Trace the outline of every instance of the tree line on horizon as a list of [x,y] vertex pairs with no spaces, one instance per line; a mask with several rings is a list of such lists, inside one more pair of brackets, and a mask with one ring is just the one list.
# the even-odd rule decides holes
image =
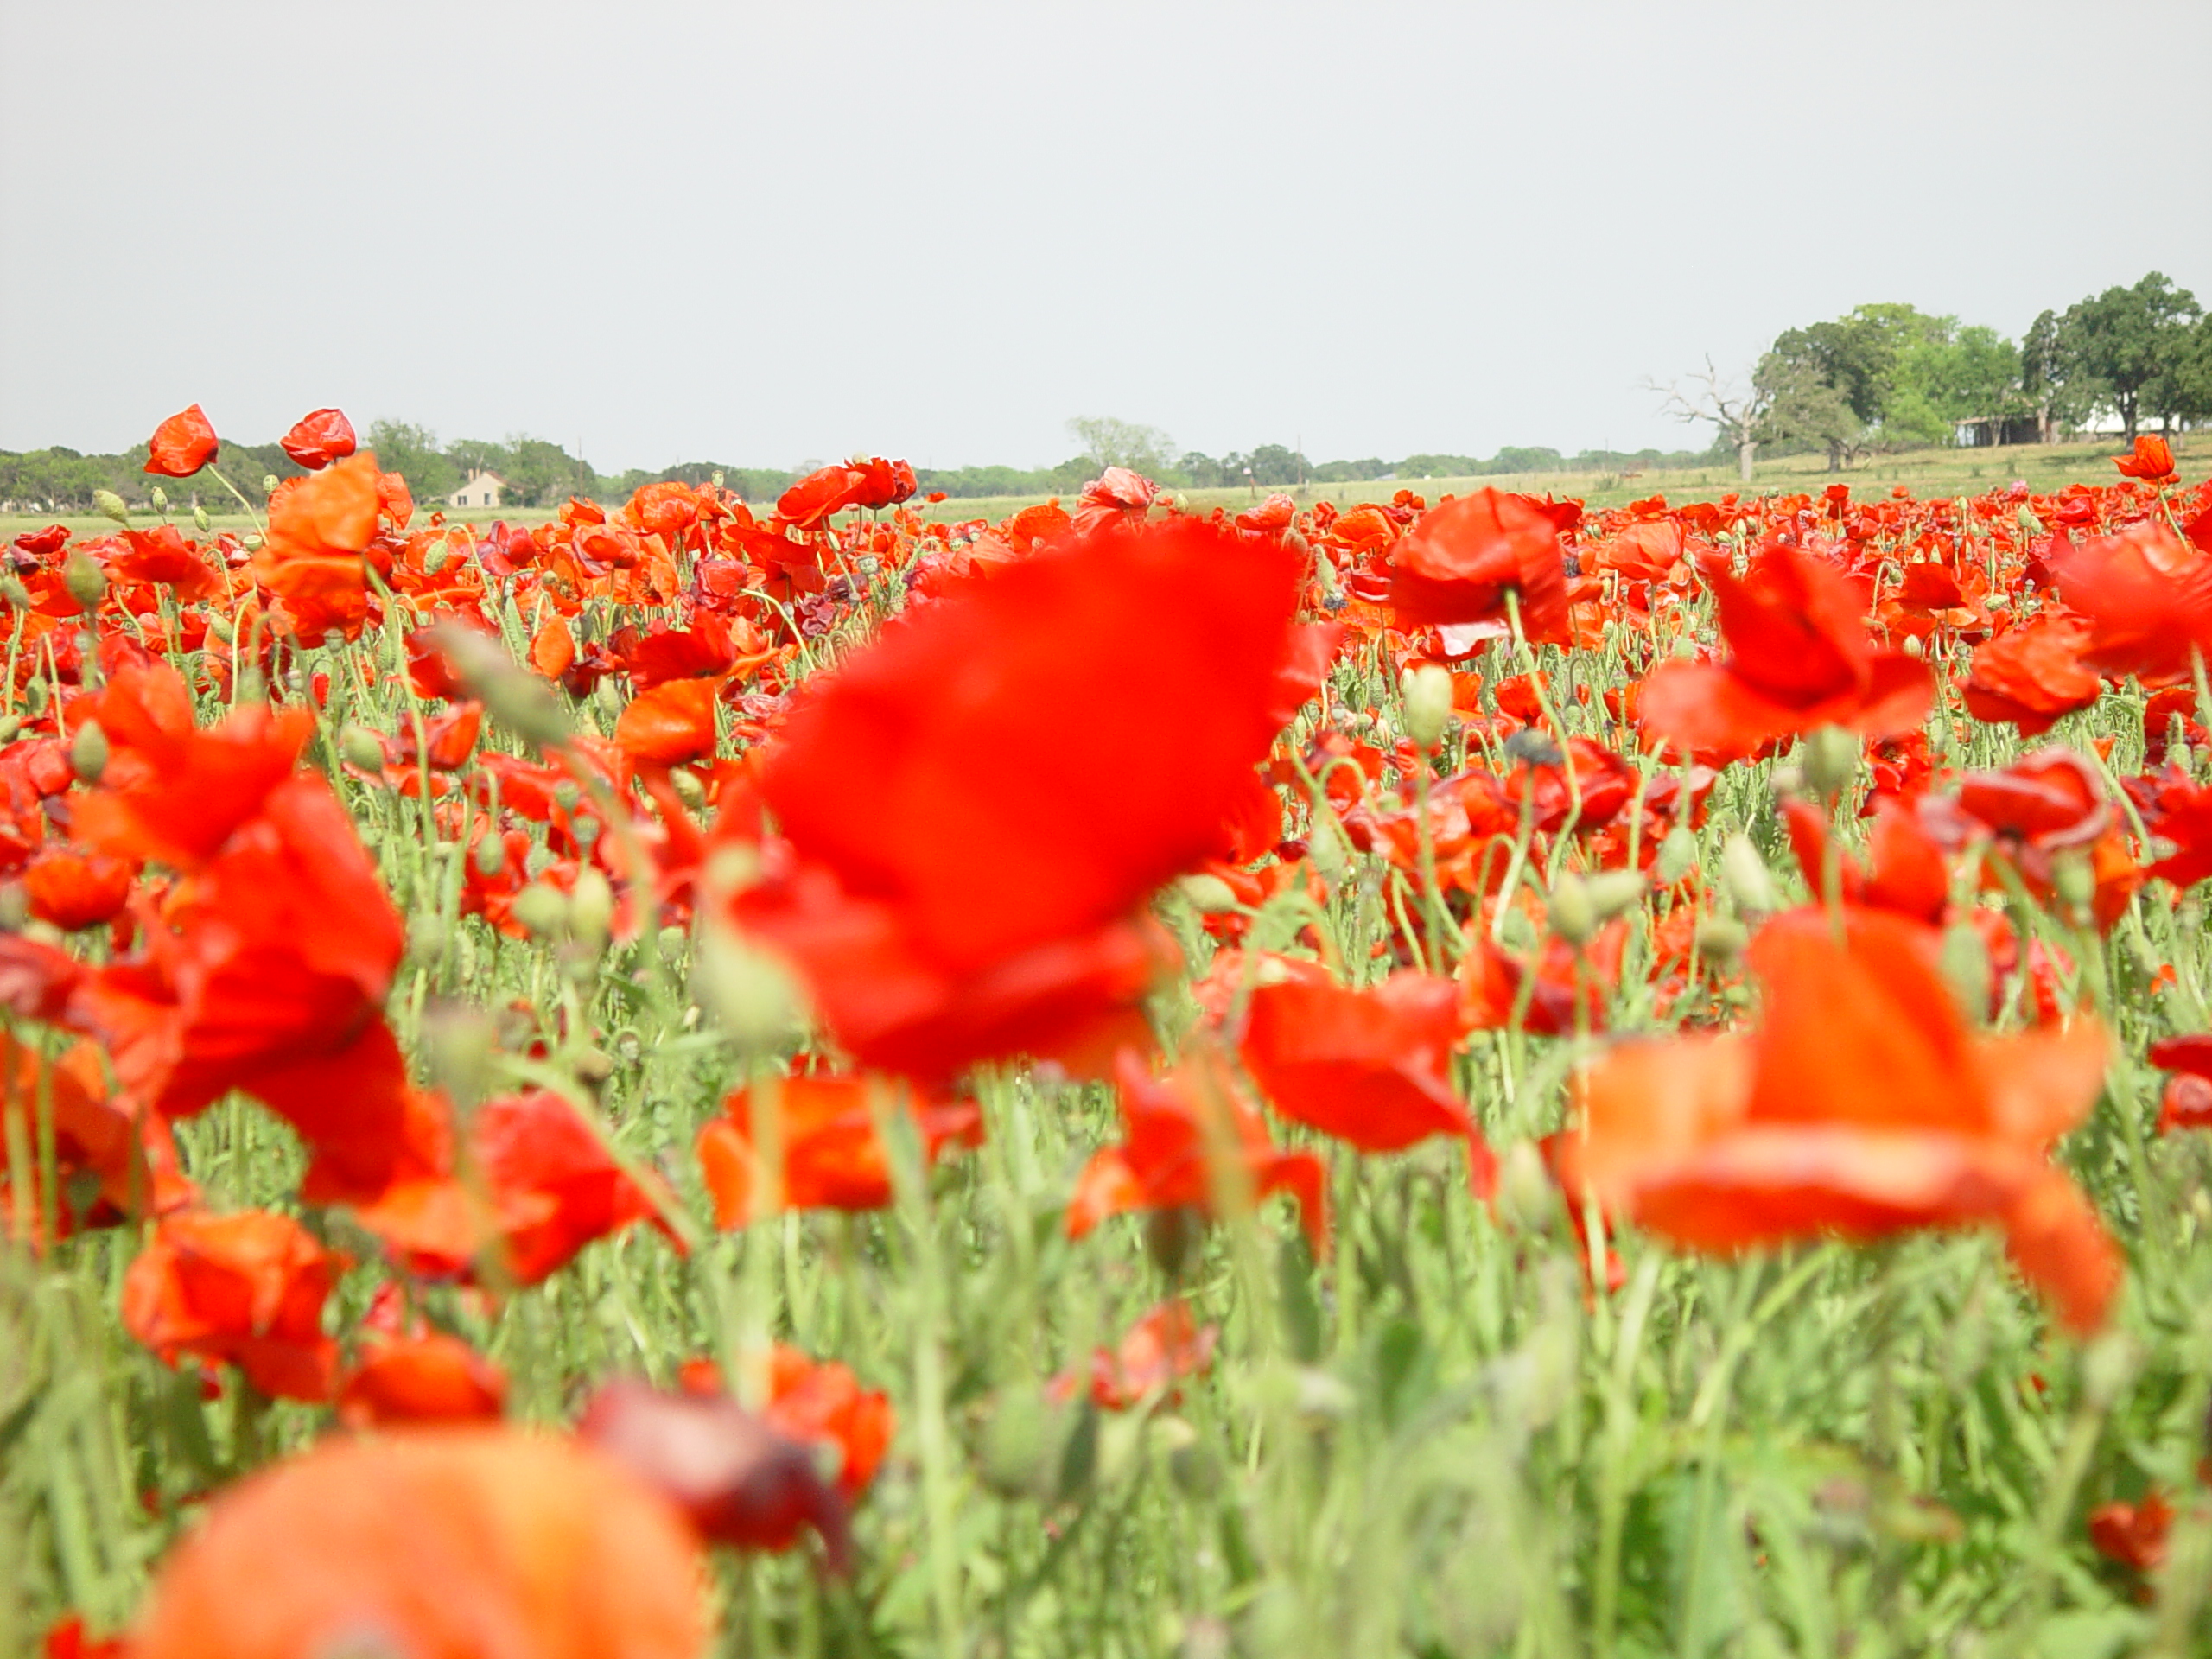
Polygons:
[[2044,443],[2107,419],[2131,445],[2140,429],[2155,421],[2169,432],[2212,419],[2212,321],[2190,292],[2154,270],[2130,287],[2114,286],[2061,310],[2044,309],[2017,344],[1992,328],[1893,303],[1861,304],[1843,317],[1785,330],[1760,358],[1745,384],[1726,384],[1712,366],[1665,385],[1652,385],[1677,418],[1713,427],[1717,451],[1733,454],[1746,480],[1757,453],[1825,453],[1833,472],[1869,454],[1950,444]]

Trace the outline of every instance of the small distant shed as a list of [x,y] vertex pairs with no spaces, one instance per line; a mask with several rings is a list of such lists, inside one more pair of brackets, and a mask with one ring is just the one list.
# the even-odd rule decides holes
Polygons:
[[461,486],[447,497],[447,505],[455,508],[496,508],[501,505],[505,483],[498,474],[487,471],[474,470]]

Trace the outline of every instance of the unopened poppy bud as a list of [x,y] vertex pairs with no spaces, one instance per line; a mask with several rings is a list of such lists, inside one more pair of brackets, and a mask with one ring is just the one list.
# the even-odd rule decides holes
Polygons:
[[235,628],[228,619],[220,615],[211,615],[207,621],[208,632],[225,644],[232,643],[235,638]]
[[424,551],[423,567],[427,575],[435,575],[441,572],[448,561],[450,545],[441,537],[429,543]]
[[2056,861],[2053,874],[2054,887],[2058,897],[2069,912],[2078,915],[2088,912],[2095,896],[2097,880],[2088,860],[2077,854],[2062,855]]
[[249,664],[238,670],[234,686],[234,701],[241,705],[264,703],[267,699],[267,683],[265,675],[257,665]]
[[1057,1473],[1057,1453],[1060,1449],[1053,1420],[1057,1414],[1039,1388],[1017,1385],[1000,1391],[980,1438],[978,1469],[985,1484],[1003,1496],[1015,1497],[1046,1495]]
[[1700,955],[1724,968],[1732,965],[1742,955],[1749,942],[1749,932],[1741,923],[1727,917],[1708,916],[1698,923],[1694,934],[1694,945]]
[[1661,842],[1656,861],[1657,874],[1662,885],[1670,887],[1681,880],[1695,864],[1698,853],[1697,837],[1687,826],[1678,824],[1670,829]]
[[1861,752],[1859,738],[1836,726],[1821,727],[1806,740],[1801,764],[1805,779],[1822,798],[1834,798],[1848,787],[1857,772]]
[[506,860],[503,839],[497,835],[488,834],[476,846],[473,856],[476,869],[485,877],[496,877],[503,871]]
[[662,927],[659,931],[656,941],[659,954],[664,962],[672,965],[681,961],[689,949],[690,935],[687,930],[673,925]]
[[104,774],[110,758],[110,744],[98,721],[87,720],[80,726],[72,740],[68,752],[71,765],[77,776],[87,784],[97,784]]
[[2139,1357],[2136,1340],[2123,1331],[2113,1330],[2098,1338],[2083,1351],[2082,1364],[2082,1386],[2084,1402],[2094,1411],[2107,1412],[2115,1404],[2136,1373]]
[[[1178,1489],[1187,1497],[1204,1501],[1217,1495],[1225,1476],[1224,1462],[1217,1450],[1181,1419],[1154,1419],[1154,1429],[1163,1429],[1172,1422],[1184,1432],[1169,1435],[1166,1443],[1169,1475]],[[1224,1641],[1217,1650],[1224,1654],[1230,1650]],[[1185,1653],[1193,1651],[1192,1645],[1186,1642]]]
[[1509,1145],[1500,1159],[1495,1202],[1497,1218],[1511,1231],[1540,1232],[1548,1230],[1560,1212],[1560,1196],[1535,1144],[1523,1137]]
[[569,899],[569,923],[575,938],[595,950],[604,945],[610,935],[615,908],[615,894],[606,874],[595,867],[587,865],[578,872]]
[[1347,845],[1332,823],[1323,822],[1318,816],[1307,840],[1307,858],[1325,882],[1333,887],[1342,881],[1349,868],[1349,853]]
[[130,512],[121,497],[112,491],[104,488],[96,488],[92,493],[93,504],[98,512],[118,524],[127,526],[130,522]]
[[72,553],[65,563],[63,575],[65,588],[82,610],[89,613],[97,607],[105,594],[108,584],[105,571],[98,561],[79,550]]
[[804,1033],[807,1016],[803,994],[791,970],[779,959],[742,940],[721,925],[709,925],[702,934],[694,958],[693,979],[701,1000],[715,1014],[740,1052],[751,1057],[780,1052],[796,1043]]
[[448,623],[436,629],[436,642],[461,680],[498,722],[542,748],[563,743],[571,734],[569,720],[554,692],[541,678],[518,665],[498,642],[474,628]]
[[1422,750],[1433,749],[1440,743],[1452,712],[1452,681],[1448,670],[1431,663],[1408,671],[1401,681],[1404,727],[1408,736]]
[[278,478],[274,474],[264,474],[262,481],[263,493],[267,495],[274,493],[279,481]]
[[1636,871],[1621,870],[1599,872],[1585,879],[1584,885],[1598,921],[1601,924],[1629,911],[1641,902],[1646,887],[1643,877]]
[[1940,969],[1962,1014],[1977,1022],[1988,1016],[1993,971],[1986,943],[1979,930],[1967,923],[1959,923],[1947,929],[1942,937],[1939,957]]
[[378,734],[365,726],[350,722],[341,729],[339,740],[340,756],[346,763],[361,771],[373,772],[380,772],[385,763],[385,749]]
[[203,536],[211,530],[211,520],[204,506],[195,501],[192,514],[195,530]]
[[11,742],[21,732],[24,723],[23,716],[15,714],[10,714],[0,717],[0,745]]
[[152,505],[157,512],[166,512],[168,503],[168,499],[164,489],[158,486],[154,486],[149,492],[149,499]]
[[1680,660],[1690,660],[1696,657],[1698,646],[1694,637],[1688,634],[1676,637],[1670,649],[1671,657]]
[[28,590],[17,576],[10,575],[0,577],[0,599],[3,599],[11,607],[28,608],[31,601]]
[[492,1063],[498,1042],[494,1023],[480,1010],[469,1004],[455,1003],[433,1008],[422,1023],[425,1065],[431,1081],[444,1090],[466,1110],[488,1094],[492,1081]]
[[1909,635],[1904,642],[1903,649],[1908,657],[1917,660],[1925,657],[1925,646],[1920,637],[1916,635]]
[[1757,849],[1747,836],[1738,831],[1728,838],[1722,851],[1721,869],[1724,886],[1738,910],[1751,915],[1765,915],[1781,907],[1770,872]]
[[569,921],[569,905],[566,896],[548,883],[532,880],[514,895],[511,912],[515,921],[531,932],[541,938],[549,938],[566,931]]
[[1558,935],[1578,947],[1586,943],[1595,932],[1599,921],[1586,882],[1573,872],[1562,873],[1551,888],[1548,908],[1551,928]]
[[0,885],[0,931],[13,932],[22,930],[30,919],[29,899],[27,888],[22,881],[10,881]]
[[450,937],[449,930],[442,916],[435,911],[419,912],[410,918],[407,926],[407,954],[418,963],[434,962],[443,955]]
[[1218,914],[1236,911],[1238,902],[1234,891],[1219,876],[1199,872],[1179,878],[1175,886],[1182,898],[1201,914]]
[[264,544],[264,538],[259,532],[250,532],[242,538],[242,545],[248,552],[257,551]]
[[696,772],[686,767],[678,767],[672,770],[670,775],[671,785],[679,799],[690,811],[702,811],[707,804],[704,787]]

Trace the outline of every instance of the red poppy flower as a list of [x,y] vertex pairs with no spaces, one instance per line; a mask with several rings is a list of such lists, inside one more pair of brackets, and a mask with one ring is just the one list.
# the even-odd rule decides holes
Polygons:
[[[167,1122],[143,1112],[131,1101],[110,1095],[99,1053],[91,1043],[79,1043],[52,1062],[3,1033],[0,1033],[0,1071],[18,1110],[48,1112],[54,1138],[57,1216],[64,1236],[85,1228],[116,1224],[140,1214],[170,1214],[196,1201],[197,1190],[181,1173]],[[12,1221],[12,1205],[6,1203],[19,1181],[30,1186],[34,1217],[43,1212],[42,1171],[35,1159],[31,1168],[18,1172],[10,1160],[9,1138],[0,1135],[0,1217]]]
[[1933,680],[1926,666],[1899,651],[1877,650],[1866,633],[1864,594],[1841,572],[1800,551],[1776,545],[1761,551],[1742,579],[1718,570],[1707,575],[1719,603],[1721,632],[1732,652],[1725,664],[1669,662],[1651,671],[1643,684],[1637,717],[1644,730],[1698,754],[1740,759],[1783,737],[1834,724],[1866,736],[1888,736],[1915,729],[1926,716],[1933,697]]
[[88,1635],[83,1617],[72,1613],[48,1628],[41,1649],[42,1659],[128,1659],[132,1650],[129,1638],[120,1636],[96,1639]]
[[633,762],[666,766],[712,756],[716,747],[715,708],[720,683],[714,679],[679,679],[660,683],[641,692],[624,709],[615,725],[614,741]]
[[[1194,1053],[1166,1078],[1153,1079],[1135,1055],[1124,1052],[1117,1064],[1117,1089],[1125,1130],[1124,1141],[1095,1154],[1078,1177],[1065,1221],[1069,1236],[1082,1236],[1109,1216],[1139,1211],[1192,1207],[1213,1212],[1217,1190],[1243,1185],[1255,1201],[1280,1191],[1294,1196],[1317,1255],[1325,1243],[1327,1230],[1324,1167],[1312,1154],[1281,1153],[1272,1145],[1263,1120],[1241,1093],[1223,1060],[1209,1050]],[[1223,1143],[1241,1158],[1241,1168],[1217,1172],[1211,1167],[1211,1120]]]
[[1482,625],[1498,635],[1505,631],[1504,596],[1509,589],[1517,594],[1522,632],[1532,643],[1569,643],[1567,585],[1558,529],[1552,517],[1529,499],[1486,487],[1440,504],[1423,516],[1391,550],[1389,600],[1398,626],[1409,631],[1423,626]]
[[1365,991],[1292,980],[1258,987],[1252,992],[1239,1054],[1272,1103],[1287,1116],[1367,1151],[1397,1151],[1435,1134],[1467,1137],[1474,1156],[1487,1156],[1450,1079],[1450,1058],[1461,1033],[1459,987],[1450,980],[1404,971]]
[[[1880,801],[1869,836],[1869,856],[1866,867],[1847,854],[1838,855],[1839,893],[1844,902],[1891,912],[1930,925],[1940,924],[1949,904],[1949,873],[1942,848],[1921,826],[1910,809],[1887,797]],[[1790,800],[1783,806],[1788,836],[1805,880],[1818,900],[1824,900],[1829,842],[1827,818],[1818,807],[1802,800]]]
[[770,1352],[766,1395],[761,1415],[768,1424],[795,1440],[832,1446],[839,1458],[836,1487],[848,1503],[856,1500],[871,1482],[893,1440],[896,1419],[887,1395],[863,1389],[849,1368],[833,1362],[817,1362],[797,1348],[777,1343]]
[[137,868],[129,861],[56,845],[48,847],[33,858],[22,878],[32,916],[67,931],[106,924],[121,912],[128,900]]
[[155,582],[168,586],[181,601],[188,602],[213,598],[225,591],[224,581],[195,548],[187,543],[175,525],[162,524],[149,531],[124,528],[118,538],[121,547],[107,555],[104,564],[111,581]]
[[1109,467],[1084,487],[1071,523],[1073,532],[1079,537],[1134,523],[1141,523],[1151,505],[1159,496],[1160,486],[1128,467]]
[[867,475],[862,470],[840,463],[825,467],[797,480],[778,499],[776,516],[786,524],[802,531],[812,530],[851,504],[856,492],[866,486]]
[[2107,1042],[2094,1023],[1998,1039],[1970,1036],[1936,966],[1936,936],[1902,918],[1862,909],[1845,912],[1840,944],[1817,908],[1775,918],[1753,942],[1752,965],[1765,985],[1764,1023],[1752,1033],[1624,1046],[1599,1063],[1580,1080],[1584,1133],[1567,1135],[1558,1149],[1564,1183],[1682,1245],[1723,1251],[1832,1232],[1862,1240],[1918,1227],[2003,1226],[2013,1259],[2072,1329],[2101,1325],[2120,1280],[2120,1255],[2091,1205],[2047,1154],[2051,1142],[2085,1117],[2101,1086]]
[[194,474],[215,459],[219,448],[219,440],[200,405],[196,404],[162,422],[149,441],[149,454],[143,470],[149,474],[181,479]]
[[697,1544],[677,1510],[613,1459],[567,1438],[497,1427],[411,1428],[362,1439],[333,1438],[225,1491],[162,1567],[130,1649],[137,1659],[300,1659],[373,1642],[396,1653],[425,1656],[531,1655],[533,1659],[696,1659],[707,1640]]
[[356,434],[343,412],[334,408],[322,408],[303,416],[279,441],[283,452],[298,465],[315,471],[354,454],[357,447]]
[[569,1102],[547,1090],[483,1102],[469,1122],[468,1135],[476,1171],[498,1206],[510,1274],[520,1285],[538,1283],[575,1256],[585,1245],[642,1220],[659,1224],[659,1205],[612,1159],[604,1144]]
[[[1103,1410],[1126,1411],[1152,1398],[1168,1396],[1181,1379],[1203,1375],[1211,1368],[1218,1339],[1217,1326],[1198,1325],[1187,1303],[1177,1297],[1158,1304],[1132,1325],[1116,1348],[1099,1347],[1092,1356],[1089,1388],[1092,1401]],[[1069,1377],[1063,1385],[1071,1393],[1074,1378]]]
[[2183,778],[2159,785],[2145,815],[2153,833],[2173,845],[2173,852],[2150,865],[2145,874],[2168,880],[2177,887],[2185,887],[2212,876],[2212,785],[2198,785]]
[[253,571],[262,586],[284,601],[303,634],[318,639],[329,626],[356,632],[366,610],[365,551],[377,533],[380,499],[379,473],[373,454],[361,454],[282,486],[270,499],[266,537],[252,556]]
[[[931,1081],[1034,1039],[1064,1052],[1089,1034],[1119,1040],[1135,1028],[1136,1001],[1162,957],[1157,930],[1134,912],[1162,882],[1209,858],[1281,721],[1281,669],[1293,654],[1297,559],[1204,523],[1174,520],[1016,562],[989,582],[903,618],[829,676],[795,708],[764,768],[760,791],[788,839],[788,853],[763,848],[763,879],[735,899],[739,927],[798,963],[839,1043],[864,1063]],[[1135,641],[1143,641],[1143,673],[1131,671]]]
[[[888,1206],[893,1197],[887,1154],[878,1134],[869,1102],[871,1090],[898,1090],[898,1084],[864,1077],[790,1077],[773,1085],[783,1155],[779,1206],[769,1209],[770,1185],[753,1141],[754,1095],[746,1088],[734,1091],[723,1102],[723,1115],[702,1128],[696,1144],[704,1178],[715,1204],[718,1226],[741,1228],[782,1209],[875,1210]],[[916,1116],[927,1160],[933,1162],[948,1146],[979,1144],[982,1133],[981,1110],[972,1101],[923,1103]]]
[[2152,482],[2162,482],[2176,477],[2175,460],[2169,444],[2164,436],[2145,433],[2137,435],[2131,455],[2113,458],[2117,470],[2125,476]]
[[2102,690],[2101,679],[2082,661],[2092,638],[2088,626],[2069,616],[2042,617],[1986,640],[1974,651],[1970,675],[1963,688],[1965,703],[1974,717],[1986,722],[2012,721],[2024,738],[2042,734],[2062,715],[2094,704]]
[[504,1413],[508,1384],[503,1370],[456,1338],[440,1332],[388,1340],[375,1344],[346,1376],[337,1396],[339,1416],[348,1427],[360,1428],[399,1424],[498,1420]]
[[130,1335],[172,1365],[183,1355],[238,1366],[252,1386],[270,1396],[321,1402],[331,1396],[337,1361],[336,1344],[321,1332],[322,1306],[342,1265],[291,1217],[263,1210],[226,1215],[189,1211],[161,1220],[124,1276],[122,1321]]
[[822,1478],[811,1446],[743,1408],[726,1395],[662,1393],[639,1382],[605,1387],[588,1403],[576,1433],[675,1505],[702,1538],[747,1550],[787,1551],[810,1526],[821,1538],[830,1570],[842,1573],[850,1562],[849,1504],[838,1491]]
[[2135,674],[2158,683],[2189,677],[2195,655],[2212,646],[2212,561],[2183,541],[2160,519],[2145,519],[2113,535],[2092,539],[2051,556],[2054,582],[2067,606],[2089,620],[2091,635],[2085,660],[2098,671],[2111,675]]
[[2164,1563],[2175,1510],[2163,1494],[2153,1489],[2138,1503],[2116,1501],[2100,1504],[2090,1511],[2087,1523],[2090,1541],[2098,1553],[2115,1563],[2138,1573],[2152,1573]]

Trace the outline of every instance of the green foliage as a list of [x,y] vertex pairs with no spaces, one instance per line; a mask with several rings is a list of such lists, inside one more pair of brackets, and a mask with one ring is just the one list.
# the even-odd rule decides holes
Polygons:
[[2057,316],[2046,312],[2032,330],[2034,365],[2037,377],[2063,396],[2069,410],[2084,415],[2092,407],[2107,408],[2118,414],[2131,442],[2145,415],[2182,419],[2203,405],[2197,371],[2203,313],[2194,296],[2154,270],[2129,288],[2114,287],[2079,302]]
[[372,423],[361,440],[363,447],[374,452],[383,470],[398,473],[406,481],[412,495],[417,501],[437,502],[459,486],[466,473],[439,448],[434,434],[421,425],[382,418]]
[[1115,417],[1076,417],[1066,422],[1068,431],[1084,444],[1083,454],[1096,472],[1115,467],[1125,467],[1147,475],[1155,475],[1172,467],[1179,452],[1168,435],[1155,427],[1122,421]]

